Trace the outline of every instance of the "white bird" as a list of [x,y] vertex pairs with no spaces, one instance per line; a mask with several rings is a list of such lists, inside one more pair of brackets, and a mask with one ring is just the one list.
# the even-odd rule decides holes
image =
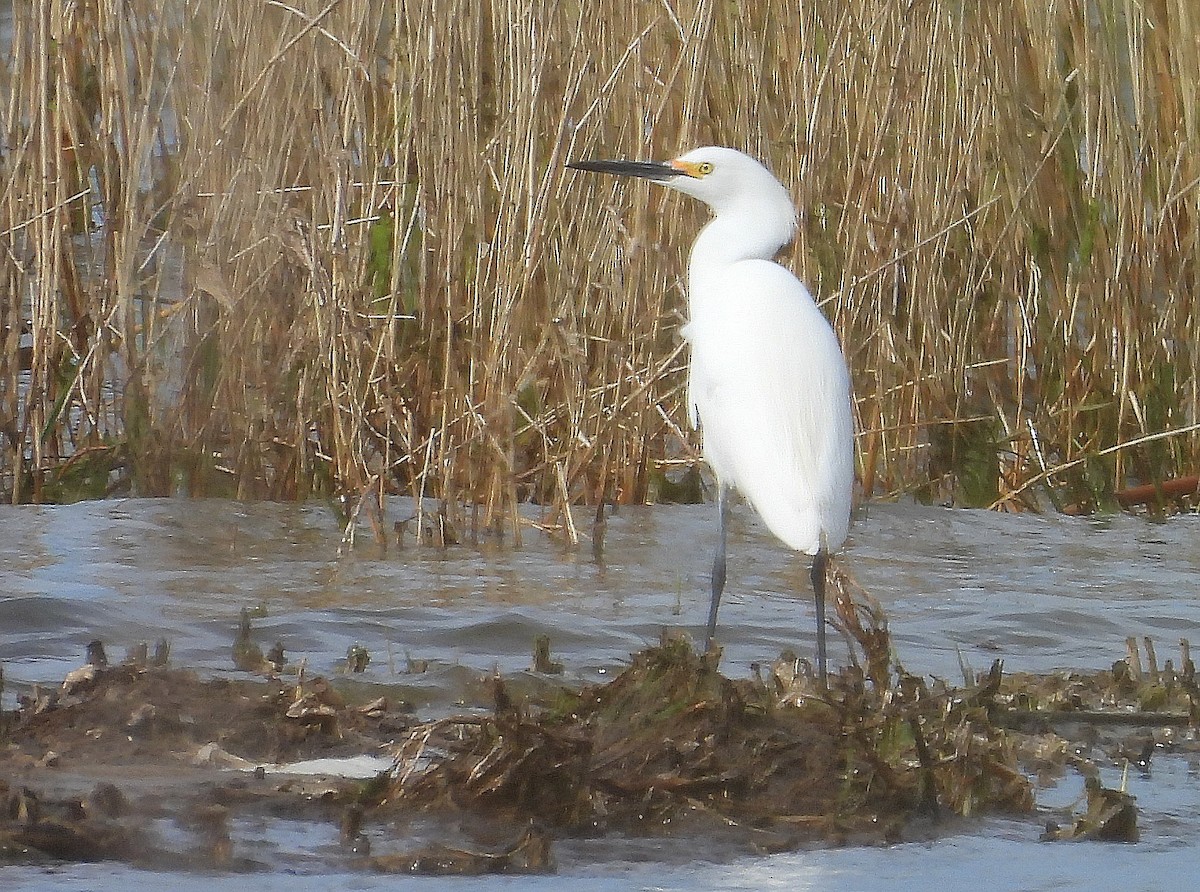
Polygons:
[[789,193],[761,163],[740,152],[724,147],[703,147],[666,162],[582,160],[566,165],[573,169],[645,178],[703,201],[714,213],[693,244],[688,271],[688,323],[681,331],[691,348],[688,401],[691,424],[703,432],[703,455],[717,479],[720,534],[713,565],[707,645],[714,647],[718,607],[725,583],[729,488],[735,488],[750,502],[770,530],[791,549],[813,556],[811,575],[817,610],[818,672],[823,685],[826,677],[825,587],[828,556],[843,544],[848,531],[853,481],[853,434],[849,373],[835,334],[803,283],[772,258],[794,236],[798,217]]

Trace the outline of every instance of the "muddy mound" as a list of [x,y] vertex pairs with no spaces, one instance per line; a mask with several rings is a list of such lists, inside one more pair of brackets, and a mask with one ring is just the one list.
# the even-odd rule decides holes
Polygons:
[[75,768],[85,764],[144,765],[198,755],[203,746],[212,757],[222,750],[245,761],[271,763],[316,757],[360,753],[378,746],[381,735],[403,731],[412,721],[406,714],[390,712],[384,700],[353,707],[324,678],[289,684],[279,678],[234,680],[222,678],[203,680],[189,670],[124,665],[101,668],[86,666],[70,675],[62,688],[22,700],[22,709],[1,719],[10,759]]
[[898,839],[912,817],[948,809],[957,814],[992,809],[1028,811],[1033,805],[1029,784],[1016,767],[1015,750],[992,724],[979,698],[948,699],[931,694],[918,679],[880,693],[852,669],[834,678],[827,692],[806,676],[793,674],[785,691],[780,666],[768,681],[731,682],[685,641],[669,641],[636,655],[631,666],[609,684],[585,690],[535,717],[510,702],[499,680],[495,716],[466,726],[454,719],[432,724],[420,735],[421,747],[402,750],[401,759],[432,759],[433,766],[413,778],[400,773],[387,798],[391,806],[468,810],[516,821],[534,821],[567,833],[620,831],[663,834],[739,827],[759,847],[790,847],[814,839]]

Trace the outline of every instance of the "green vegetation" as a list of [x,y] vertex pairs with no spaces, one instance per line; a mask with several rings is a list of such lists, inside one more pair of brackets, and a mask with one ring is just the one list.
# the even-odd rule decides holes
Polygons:
[[647,186],[576,179],[563,162],[585,156],[667,157],[699,144],[726,143],[765,158],[802,207],[801,232],[785,258],[821,299],[851,359],[857,402],[861,481],[876,497],[908,491],[958,503],[1102,510],[1124,486],[1192,475],[1200,463],[1197,232],[1200,209],[1200,57],[1192,0],[985,4],[844,0],[807,3],[636,2],[493,5],[472,0],[354,0],[242,5],[136,1],[16,5],[0,110],[0,493],[7,501],[66,500],[123,491],[284,498],[360,494],[370,485],[434,500],[450,522],[516,528],[515,502],[536,499],[574,536],[572,505],[638,501],[664,493],[698,452],[687,422],[681,326],[686,251],[703,209]]

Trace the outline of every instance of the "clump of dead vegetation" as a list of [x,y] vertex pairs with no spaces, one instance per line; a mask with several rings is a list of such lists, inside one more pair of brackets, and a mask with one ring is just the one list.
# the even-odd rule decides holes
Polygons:
[[[731,833],[734,827],[751,845],[768,850],[791,847],[806,841],[889,841],[903,838],[914,819],[995,811],[1028,812],[1033,806],[1031,785],[1018,768],[1015,742],[992,719],[994,687],[987,684],[963,691],[930,687],[918,677],[890,671],[890,642],[878,608],[839,575],[838,613],[841,627],[863,656],[863,663],[843,670],[823,689],[794,657],[781,659],[766,676],[735,682],[718,673],[717,654],[699,655],[685,639],[668,639],[641,654],[612,682],[564,697],[551,708],[532,712],[512,702],[498,678],[494,715],[467,723],[452,717],[415,730],[401,752],[400,769],[386,800],[393,806],[464,810],[512,821],[532,821],[560,832]],[[414,772],[402,767],[430,759],[433,766]]]
[[527,714],[510,703],[498,708],[494,716],[464,729],[457,720],[447,720],[419,734],[421,749],[401,753],[406,758],[428,758],[431,746],[441,753],[434,766],[410,781],[402,771],[389,800],[399,807],[450,808],[539,823],[567,833],[619,832],[657,835],[738,831],[753,845],[764,850],[787,848],[809,840],[876,842],[902,839],[913,817],[997,811],[1027,811],[1033,806],[1029,781],[1016,769],[1015,746],[988,720],[986,710],[970,696],[951,704],[911,678],[885,693],[875,690],[853,671],[838,676],[828,691],[818,691],[809,679],[780,698],[778,675],[770,683],[729,681],[685,641],[670,641],[635,656],[632,666],[605,687],[586,689],[560,713]]
[[489,717],[450,717],[415,727],[400,750],[394,780],[372,805],[385,811],[417,808],[533,825],[553,834],[720,835],[764,852],[815,842],[827,844],[889,842],[935,832],[947,819],[993,813],[1028,814],[1034,809],[1034,781],[1053,784],[1069,769],[1086,778],[1086,806],[1080,815],[1059,815],[1047,822],[1046,839],[1136,840],[1137,810],[1133,795],[1100,784],[1097,763],[1147,767],[1155,753],[1196,747],[1195,729],[1200,723],[1200,694],[1186,641],[1177,670],[1171,660],[1160,669],[1147,638],[1148,667],[1143,669],[1137,644],[1107,672],[1004,675],[1000,661],[961,688],[912,676],[897,664],[879,605],[841,570],[835,575],[837,626],[850,643],[852,662],[821,687],[805,663],[788,654],[753,679],[733,681],[717,672],[718,653],[698,654],[687,639],[665,637],[660,646],[639,653],[617,678],[537,709],[512,701],[501,678],[494,679],[495,710]]
[[1131,484],[1152,485],[1151,508],[1195,503],[1197,355],[1198,127],[1191,0],[985,4],[828,0],[784,13],[771,4],[572,2],[533,6],[384,0],[243,4],[84,1],[65,5],[13,3],[0,113],[0,494],[12,501],[60,501],[120,492],[286,498],[400,492],[431,499],[439,530],[519,527],[514,504],[530,499],[552,507],[546,522],[576,536],[575,505],[700,497],[684,403],[680,322],[685,251],[703,212],[644,188],[573,181],[562,162],[583,155],[670,156],[700,143],[734,144],[766,159],[797,196],[803,224],[787,261],[812,286],[840,333],[854,377],[862,488],[963,504],[1097,511]]

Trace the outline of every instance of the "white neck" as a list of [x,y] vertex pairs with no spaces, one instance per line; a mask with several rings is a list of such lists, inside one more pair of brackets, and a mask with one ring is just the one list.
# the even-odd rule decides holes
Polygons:
[[775,206],[764,208],[728,208],[714,216],[702,230],[693,245],[689,265],[689,293],[696,298],[696,282],[719,281],[718,273],[721,268],[749,259],[772,260],[781,248],[793,238],[797,222],[794,208],[788,199]]

